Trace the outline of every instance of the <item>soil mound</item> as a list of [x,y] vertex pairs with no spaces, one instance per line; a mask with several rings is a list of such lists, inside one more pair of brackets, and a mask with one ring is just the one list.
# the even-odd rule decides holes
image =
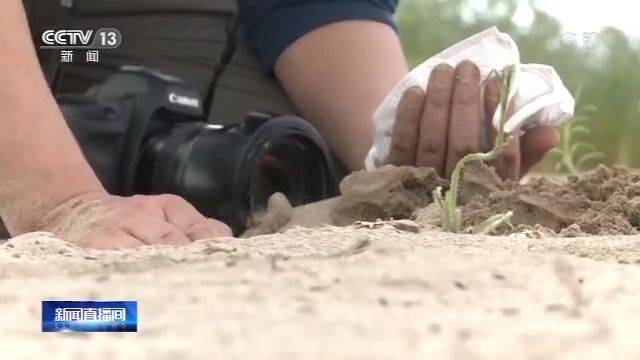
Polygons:
[[[566,237],[574,237],[588,235],[630,235],[640,233],[640,172],[620,167],[609,168],[601,166],[589,172],[561,178],[538,177],[524,184],[507,181],[503,182],[491,167],[477,163],[467,167],[464,172],[459,195],[464,228],[470,228],[482,223],[492,216],[512,211],[513,228],[503,227],[497,233],[502,234],[529,230]],[[267,214],[245,236],[273,233],[295,226],[314,227],[325,225],[347,226],[359,222],[375,222],[379,220],[414,220],[426,228],[441,225],[441,213],[433,203],[432,192],[438,186],[445,188],[449,185],[430,168],[398,167],[386,166],[373,172],[360,171],[347,176],[340,185],[341,197],[295,209],[291,209],[283,195],[271,202]],[[284,202],[286,206],[274,206]]]
[[462,209],[464,223],[468,226],[480,223],[492,215],[509,211],[514,211],[513,223],[519,227],[540,225],[559,233],[569,231],[573,234],[610,235],[626,235],[637,234],[640,229],[640,173],[626,168],[616,167],[610,169],[604,166],[600,166],[595,170],[578,175],[571,175],[564,181],[553,181],[543,177],[535,179],[524,185],[508,182],[503,183],[500,190],[472,197]]
[[417,209],[426,207],[433,202],[432,193],[437,186],[443,186],[447,183],[439,178],[435,170],[430,168],[400,167],[386,166],[372,172],[360,171],[347,176],[340,185],[341,197],[337,207],[332,211],[331,218],[334,225],[343,226],[350,225],[358,221],[375,221],[379,219],[407,219],[412,217],[413,212]]

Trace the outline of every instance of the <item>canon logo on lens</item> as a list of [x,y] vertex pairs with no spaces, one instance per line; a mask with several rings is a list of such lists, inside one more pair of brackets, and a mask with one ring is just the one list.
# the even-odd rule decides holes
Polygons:
[[194,108],[199,108],[200,106],[200,100],[198,99],[186,96],[179,95],[175,93],[170,93],[168,98],[171,103]]

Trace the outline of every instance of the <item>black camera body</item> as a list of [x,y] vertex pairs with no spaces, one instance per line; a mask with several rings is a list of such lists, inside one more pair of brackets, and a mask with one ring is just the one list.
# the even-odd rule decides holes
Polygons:
[[276,192],[283,192],[294,206],[321,200],[336,195],[337,185],[330,154],[321,136],[308,122],[294,116],[275,116],[264,114],[251,114],[235,125],[227,126],[207,124],[200,95],[179,79],[141,67],[128,66],[123,68],[101,85],[82,95],[59,96],[58,101],[67,121],[89,163],[105,187],[111,194],[127,196],[138,194],[175,194],[183,197],[206,216],[218,219],[230,225],[236,234],[243,231],[250,216],[265,209],[269,197]]

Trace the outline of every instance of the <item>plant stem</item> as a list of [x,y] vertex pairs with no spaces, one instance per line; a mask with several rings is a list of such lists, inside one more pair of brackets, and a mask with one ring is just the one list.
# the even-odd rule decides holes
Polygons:
[[443,219],[443,226],[445,231],[457,233],[461,231],[461,212],[458,206],[458,194],[462,171],[465,165],[471,162],[476,161],[484,162],[494,160],[502,151],[505,145],[506,137],[504,127],[508,118],[508,104],[511,81],[514,69],[513,67],[507,67],[501,77],[502,83],[501,82],[500,104],[501,114],[498,133],[496,137],[493,149],[487,153],[478,153],[466,155],[456,165],[452,173],[450,183],[450,187],[445,196],[444,201],[442,201],[439,189],[433,194],[437,199],[438,203],[442,203]]
[[571,142],[572,133],[570,124],[566,124],[562,129],[563,134],[562,137],[563,157],[562,161],[567,170],[571,174],[575,174],[579,171],[574,164],[572,157],[571,150]]

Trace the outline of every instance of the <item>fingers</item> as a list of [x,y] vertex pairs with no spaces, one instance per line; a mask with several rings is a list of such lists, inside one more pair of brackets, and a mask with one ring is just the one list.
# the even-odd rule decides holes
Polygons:
[[138,195],[128,198],[118,198],[112,219],[104,226],[104,232],[110,232],[116,234],[126,233],[128,235],[147,245],[161,244],[174,245],[185,245],[191,242],[187,236],[175,226],[165,220],[162,207],[152,201],[154,197],[142,196]]
[[110,195],[106,193],[95,194],[91,201],[98,203],[101,207],[99,217],[92,215],[89,223],[82,222],[82,226],[77,226],[65,231],[69,233],[67,237],[76,237],[81,239],[82,246],[99,249],[130,248],[146,245],[186,245],[196,240],[228,236],[232,236],[229,227],[218,221],[204,217],[196,209],[183,199],[174,195],[121,197]]
[[[97,232],[87,237],[83,246],[90,248],[101,250],[105,250],[123,248],[133,248],[143,246],[145,245],[145,243],[124,231],[120,230],[116,231],[110,231],[105,229],[105,230]],[[104,241],[104,239],[109,239],[109,241]]]
[[[500,104],[500,88],[498,79],[490,80],[486,86],[484,99],[481,98],[480,72],[477,66],[469,61],[463,61],[454,69],[446,64],[437,65],[432,71],[427,88],[426,95],[418,86],[407,90],[400,102],[392,136],[389,163],[397,166],[410,165],[421,167],[434,167],[439,174],[449,177],[459,160],[466,155],[482,151],[482,122],[481,105],[484,100],[486,117],[490,122]],[[542,126],[530,130],[521,138],[511,137],[498,158],[492,162],[498,175],[504,179],[517,180],[545,157],[547,152],[559,144],[559,132],[554,128]],[[495,140],[496,132],[492,124],[488,124],[491,146]]]
[[[511,136],[508,140],[508,142],[499,156],[491,164],[496,169],[496,173],[503,179],[508,179],[516,181],[520,178],[521,158],[519,136]],[[489,145],[492,147],[496,137],[497,132],[492,123],[493,116],[500,105],[500,87],[497,79],[491,79],[485,87],[485,104],[487,124],[486,125],[489,130],[491,144]]]
[[161,204],[167,221],[185,234],[187,238],[193,241],[212,238],[233,236],[230,228],[225,224],[216,220],[206,218],[202,215],[190,204],[185,200],[180,197],[172,195],[163,195],[157,197]]
[[485,103],[485,108],[486,116],[489,128],[491,132],[492,129],[495,134],[495,129],[492,123],[493,117],[500,104],[500,87],[499,82],[497,78],[493,78],[486,83],[484,91],[485,95],[484,99]]
[[418,142],[418,136],[420,121],[424,99],[424,91],[419,87],[415,86],[407,90],[403,95],[398,106],[398,109],[391,140],[391,145],[388,163],[397,166],[413,166],[415,163],[416,150]]
[[419,139],[418,150],[416,156],[416,166],[421,167],[432,167],[437,171],[440,176],[444,175],[446,154],[447,150],[447,139],[449,131],[449,122],[452,96],[453,96],[456,72],[449,64],[440,64],[434,68],[430,76],[420,122]]
[[480,72],[476,65],[469,61],[463,61],[456,67],[455,86],[453,93],[448,137],[447,156],[445,168],[445,175],[449,178],[458,161],[467,154],[479,152],[480,148],[482,120],[481,111]]
[[522,137],[520,143],[520,147],[522,155],[521,172],[521,176],[527,173],[531,168],[542,160],[549,151],[557,146],[560,142],[560,134],[556,128],[547,126],[538,126],[527,131]]
[[491,164],[495,169],[497,174],[504,180],[509,180],[518,181],[521,176],[521,166],[520,143],[520,137],[514,135],[507,138],[507,143],[500,154]]
[[123,219],[118,223],[118,227],[122,229],[140,241],[147,245],[175,245],[177,246],[190,244],[192,242],[183,231],[159,217],[144,216],[144,213],[139,216],[134,216]]
[[[215,237],[233,237],[233,233],[229,226],[222,222],[214,219],[207,219],[208,227],[209,231],[213,232]],[[200,239],[205,239],[208,237],[198,235],[197,237]]]

